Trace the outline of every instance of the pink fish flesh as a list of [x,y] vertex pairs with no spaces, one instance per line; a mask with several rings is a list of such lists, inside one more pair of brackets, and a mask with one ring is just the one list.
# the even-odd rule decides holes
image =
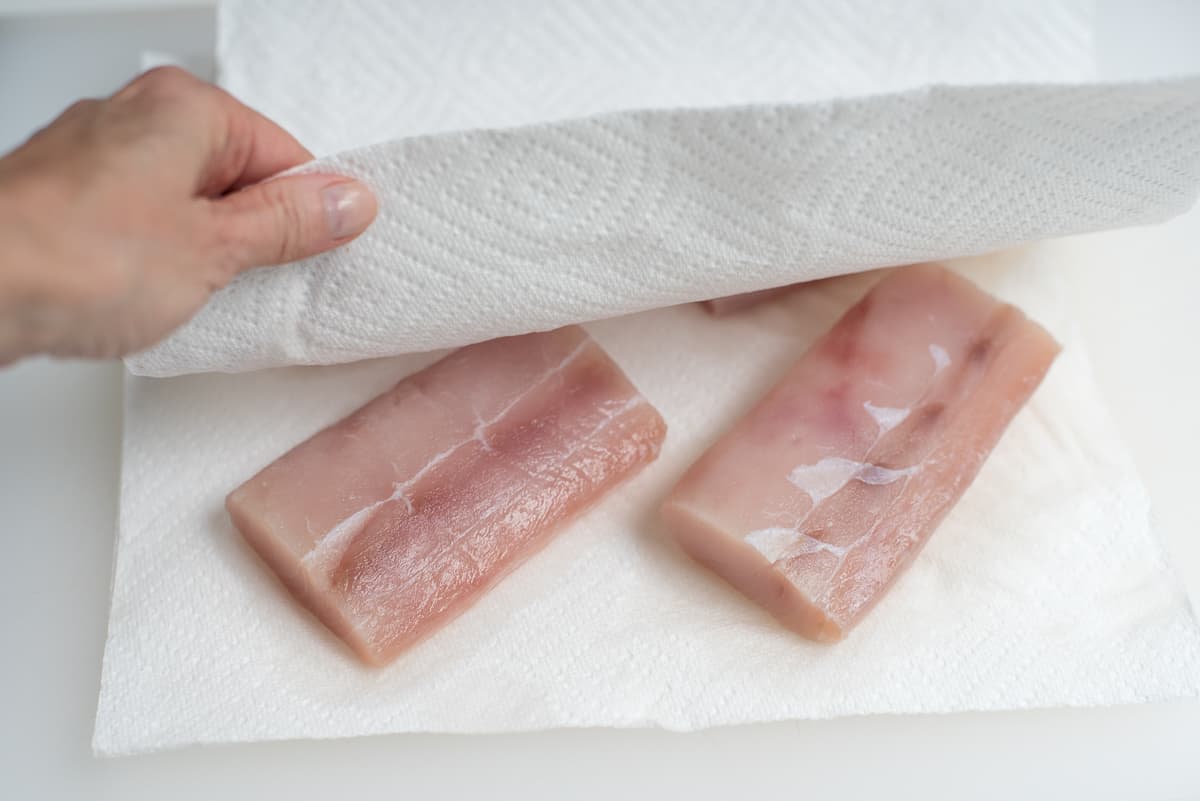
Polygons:
[[463,611],[510,570],[536,552],[562,524],[656,457],[666,430],[660,415],[581,327],[570,327],[550,332],[501,339],[466,347],[414,375],[289,451],[229,495],[226,505],[236,527],[299,600],[370,665],[383,665]]
[[710,299],[700,303],[708,313],[715,317],[727,316],[761,304],[774,299],[796,289],[796,284],[784,286]]
[[1060,349],[1043,328],[946,269],[924,265],[900,268],[881,281],[814,344],[767,395],[688,470],[663,505],[663,518],[682,549],[803,636],[820,641],[837,641],[874,605],[912,560],[971,482],[1014,415],[1032,394]]

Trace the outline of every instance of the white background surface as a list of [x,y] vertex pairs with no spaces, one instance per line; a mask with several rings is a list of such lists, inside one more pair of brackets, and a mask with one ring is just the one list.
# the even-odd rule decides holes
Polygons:
[[[119,458],[120,367],[34,360],[0,372],[0,523],[6,556],[0,563],[0,636],[6,645],[0,667],[0,798],[360,798],[474,794],[527,798],[657,796],[704,798],[837,793],[840,798],[923,797],[1200,799],[1200,700],[1119,708],[919,717],[879,717],[738,727],[681,736],[657,731],[559,731],[517,736],[395,736],[343,741],[278,743],[201,749],[117,760],[94,760],[89,747],[105,625]],[[1194,601],[1200,602],[1200,517],[1193,497],[1200,472],[1193,460],[1200,437],[1200,367],[1195,352],[1200,330],[1194,306],[1200,294],[1200,209],[1162,227],[1105,234],[1091,239],[1097,261],[1076,275],[1085,324],[1102,386],[1150,489],[1164,542]],[[109,92],[133,72],[141,49],[200,53],[212,45],[212,12],[201,9],[0,19],[0,153],[80,96]],[[1200,70],[1200,2],[1102,2],[1100,48],[1104,76],[1122,78]],[[0,11],[113,5],[73,0],[0,2]]]

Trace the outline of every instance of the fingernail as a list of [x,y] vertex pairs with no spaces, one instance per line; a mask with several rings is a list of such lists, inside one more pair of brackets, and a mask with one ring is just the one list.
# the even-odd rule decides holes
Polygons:
[[327,186],[321,190],[322,197],[330,238],[337,240],[353,236],[363,231],[370,223],[375,216],[376,206],[374,197],[365,186],[355,181],[346,181]]

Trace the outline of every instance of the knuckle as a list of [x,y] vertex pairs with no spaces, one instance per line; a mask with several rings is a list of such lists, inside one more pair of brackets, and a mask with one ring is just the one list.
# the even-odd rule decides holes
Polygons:
[[305,209],[285,187],[268,182],[254,188],[244,199],[227,206],[220,213],[224,217],[216,221],[213,248],[216,253],[222,254],[220,260],[231,273],[244,268],[291,261],[303,255],[305,244],[308,240]]
[[91,98],[85,98],[74,102],[64,111],[64,115],[79,116],[87,115],[95,111],[101,105],[101,101]]
[[274,233],[276,237],[274,257],[275,261],[282,262],[296,257],[303,241],[304,216],[296,203],[279,189],[273,189],[271,204],[276,216],[276,224]]
[[154,94],[177,94],[194,80],[188,72],[176,66],[167,65],[153,68],[143,73],[131,82],[128,88],[139,94],[145,93]]
[[141,74],[113,96],[114,105],[141,109],[142,111],[172,109],[176,112],[185,111],[190,107],[201,109],[207,94],[203,89],[204,84],[185,70],[174,66],[164,66],[154,68]]

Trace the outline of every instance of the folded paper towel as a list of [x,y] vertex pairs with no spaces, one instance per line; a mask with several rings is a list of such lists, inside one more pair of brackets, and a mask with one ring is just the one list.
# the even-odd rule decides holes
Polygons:
[[966,4],[952,0],[850,1],[831,5],[820,0],[696,0],[473,3],[366,0],[223,2],[219,12],[218,69],[223,86],[284,125],[319,155],[392,140],[462,130],[520,126],[631,109],[679,110],[610,116],[518,130],[425,138],[334,158],[326,168],[359,174],[383,195],[379,221],[353,246],[306,263],[244,275],[166,343],[126,361],[132,373],[154,375],[336,362],[446,346],[873,266],[974,253],[1028,239],[1161,218],[1179,210],[1195,192],[1195,149],[1197,92],[1056,92],[1050,89],[940,90],[868,100],[862,96],[937,84],[1085,81],[1095,76],[1091,0]]
[[303,169],[356,175],[377,190],[380,215],[367,233],[347,246],[294,265],[242,274],[168,340],[125,361],[135,374],[162,376],[206,370],[235,371],[291,364],[326,364],[451,346],[875,267],[981,253],[1027,241],[1165,219],[1190,207],[1200,185],[1200,78],[1146,85],[1053,87],[946,87],[808,105],[622,113],[524,128],[412,138],[331,157]]
[[[1121,703],[1195,693],[1200,679],[1200,641],[1194,621],[1149,529],[1145,495],[1099,401],[1053,266],[1095,255],[1073,243],[1051,243],[962,265],[969,275],[1046,324],[1068,348],[963,501],[904,579],[853,638],[831,650],[800,642],[663,544],[652,509],[680,472],[862,288],[866,277],[847,277],[736,319],[714,322],[686,306],[591,324],[590,328],[670,420],[672,432],[658,464],[614,495],[460,619],[384,672],[362,671],[318,625],[302,615],[235,534],[221,508],[222,495],[275,456],[437,354],[327,367],[127,381],[121,507],[110,624],[94,743],[99,753],[128,753],[198,743],[415,731],[509,731],[569,725],[660,725],[679,729],[794,717]],[[1087,2],[993,4],[821,2],[687,3],[341,3],[274,1],[221,6],[220,71],[224,85],[284,123],[320,153],[457,128],[517,125],[626,108],[798,102],[908,88],[928,82],[1084,80],[1092,74]],[[888,210],[870,203],[882,181],[912,166],[895,153],[864,148],[876,159],[822,189],[837,215],[820,221],[831,243],[862,242],[854,252],[871,255],[909,227],[957,237],[986,195],[963,187],[989,159],[1019,164],[1020,174],[989,188],[1011,205],[980,206],[1028,223],[1023,183],[1068,161],[1072,187],[1091,174],[1099,208],[1116,181],[1129,222],[1174,194],[1183,203],[1192,167],[1140,187],[1128,169],[1167,165],[1194,115],[1174,84],[1174,122],[1129,116],[1108,97],[1084,95],[1102,147],[1076,152],[1042,143],[1017,160],[1000,107],[971,106],[988,120],[950,120],[984,134],[957,171],[929,173],[941,143],[913,149],[926,176]],[[334,342],[332,361],[400,347],[369,341],[391,318],[437,302],[463,316],[482,313],[476,296],[494,289],[508,258],[409,285],[337,268],[317,282],[288,280],[203,335],[147,371],[243,369],[251,363],[234,337],[249,337],[262,363],[279,363]],[[732,172],[706,173],[713,185],[675,210],[721,222],[743,169],[698,131],[696,146]],[[463,208],[428,205],[381,250],[463,246],[444,233]],[[692,241],[681,237],[664,254],[684,276],[626,274],[632,281],[697,295],[734,291],[743,281],[707,287],[685,259]],[[659,201],[628,179],[626,196],[594,183],[592,220],[614,220],[624,207]],[[551,178],[576,187],[581,179],[570,142],[543,155]],[[567,303],[542,286],[502,282],[504,303]],[[611,271],[626,265],[604,263],[594,275],[574,273],[579,298],[595,303]],[[350,339],[308,328],[301,307],[313,318],[350,321]],[[1060,145],[1071,140],[1071,120],[1048,106],[1045,121]],[[401,146],[436,148],[510,135],[467,134]],[[263,347],[276,314],[305,330]],[[622,239],[616,228],[593,230],[583,243],[599,252]],[[308,291],[362,305],[356,311],[303,303]],[[1040,199],[1052,216],[1075,199],[1060,188]],[[354,284],[360,279],[409,296],[361,297]],[[602,174],[620,180],[657,167],[632,161]],[[884,100],[902,106],[957,94],[939,90]],[[481,185],[501,190],[522,176],[483,173]],[[759,108],[722,119],[763,120],[784,112]],[[795,265],[743,264],[752,277]],[[491,242],[467,239],[467,256],[481,255]],[[247,280],[278,280],[293,270],[262,271]],[[1159,154],[1139,136],[1157,130]],[[824,106],[833,124],[843,105]],[[634,114],[626,123],[669,118]],[[764,211],[757,191],[747,207]],[[751,219],[764,241],[772,231]]]

